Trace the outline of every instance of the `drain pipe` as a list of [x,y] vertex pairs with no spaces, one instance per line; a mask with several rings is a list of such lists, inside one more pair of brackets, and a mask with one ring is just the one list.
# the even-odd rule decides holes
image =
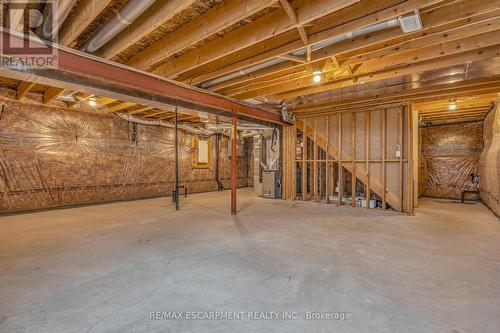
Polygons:
[[83,48],[82,51],[89,53],[94,53],[134,21],[156,1],[154,0],[129,0],[123,7],[117,15],[101,28],[87,43]]

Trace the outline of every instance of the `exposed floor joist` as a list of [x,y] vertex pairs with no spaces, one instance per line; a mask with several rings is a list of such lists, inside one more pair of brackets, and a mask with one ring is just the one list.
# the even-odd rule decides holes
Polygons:
[[84,31],[106,8],[113,0],[83,0],[78,2],[75,12],[68,18],[59,34],[59,44],[72,47],[75,44],[76,40]]
[[[130,65],[192,85],[197,85],[229,97],[277,107],[284,105],[295,111],[297,103],[313,100],[313,96],[336,93],[349,88],[363,90],[365,84],[381,82],[392,79],[423,75],[453,65],[466,65],[499,57],[500,41],[500,2],[484,0],[321,0],[312,2],[308,0],[209,1],[187,0],[156,1],[133,22],[122,22],[127,26],[95,53],[100,57],[126,62]],[[65,3],[72,12],[61,26],[60,43],[72,47],[81,47],[114,16],[112,12],[119,13],[127,1],[115,0],[100,1],[83,0],[78,2]],[[74,96],[86,95],[105,96],[109,99],[102,107],[112,104],[111,111],[119,103],[136,103],[129,112],[154,119],[152,115],[167,109],[159,103],[151,106],[140,99],[124,100],[123,96],[107,96],[100,91],[88,91],[87,87]],[[413,15],[417,9],[424,29],[403,34],[399,20],[401,16]],[[59,87],[53,82],[45,92],[44,102],[48,103],[61,96],[68,87]],[[453,80],[469,80],[488,76],[487,71],[478,72],[471,77],[454,75]],[[313,78],[320,71],[321,82],[314,82]],[[95,101],[99,107],[103,100],[99,97]],[[133,113],[143,107],[151,109]],[[500,74],[494,71],[489,76]]]

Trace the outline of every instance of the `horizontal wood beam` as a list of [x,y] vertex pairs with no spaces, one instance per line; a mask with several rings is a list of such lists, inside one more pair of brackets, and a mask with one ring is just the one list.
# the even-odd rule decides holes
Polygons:
[[443,84],[423,88],[411,89],[403,89],[399,91],[388,93],[380,93],[373,91],[374,96],[369,96],[352,99],[337,100],[318,104],[313,104],[296,107],[290,110],[300,116],[306,115],[311,116],[326,114],[343,110],[359,109],[364,111],[375,106],[405,102],[431,101],[446,98],[456,98],[477,95],[490,94],[500,92],[500,75],[493,77],[463,81],[451,84]]
[[[480,105],[485,106],[490,104],[494,100],[496,96],[492,95],[485,95],[481,96],[468,98],[463,98],[455,99],[454,102],[459,108],[464,108],[478,106]],[[415,102],[414,109],[417,112],[421,110],[434,110],[442,108],[446,108],[450,105],[450,100],[446,99],[447,100],[440,100],[428,102],[416,103]]]
[[492,103],[488,103],[490,104],[467,107],[458,107],[454,110],[450,110],[448,105],[444,108],[434,109],[421,109],[417,112],[421,115],[437,114],[438,113],[461,112],[475,110],[486,110],[490,108]]

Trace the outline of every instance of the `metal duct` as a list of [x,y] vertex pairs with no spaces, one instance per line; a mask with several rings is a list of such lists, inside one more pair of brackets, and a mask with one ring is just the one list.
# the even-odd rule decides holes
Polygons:
[[83,49],[84,52],[93,53],[99,49],[134,21],[156,1],[154,0],[129,0],[123,7],[117,15],[102,27],[86,44]]
[[[210,124],[206,124],[207,128],[200,128],[188,125],[184,123],[178,125],[178,128],[195,135],[203,137],[208,137],[216,134],[220,134],[231,137],[231,124],[226,124],[216,125]],[[129,114],[123,113],[115,113],[116,116],[123,120],[144,125],[159,126],[175,129],[175,122],[169,122],[158,119],[147,119],[139,118]],[[245,131],[240,134],[246,137],[250,137],[267,133],[273,130],[267,127],[248,125],[238,125],[238,130]]]
[[[331,38],[322,42],[312,45],[312,50],[315,51],[334,44],[363,35],[391,28],[399,25],[399,20],[397,19],[381,22],[367,27],[340,35]],[[226,75],[203,82],[200,86],[202,88],[208,88],[216,84],[244,75],[287,61],[286,59],[276,58],[247,68],[236,72],[230,73]],[[302,56],[307,52],[306,48],[290,53],[294,56]]]
[[[171,122],[164,121],[159,119],[148,119],[148,120],[136,117],[132,115],[127,114],[123,113],[115,113],[116,116],[123,120],[140,124],[145,125],[160,126],[175,129],[175,123]],[[178,128],[186,131],[192,134],[198,135],[204,137],[210,136],[218,133],[222,133],[222,131],[206,130],[208,129],[193,127],[195,126],[191,126],[184,124],[179,124]]]
[[244,69],[228,74],[224,76],[203,82],[200,86],[202,88],[206,88],[225,81],[244,75],[254,72],[258,70],[266,68],[283,62],[288,61],[285,59],[277,58]]
[[[56,12],[60,15],[58,15],[56,24],[53,27],[53,14],[55,12],[48,7],[46,8],[44,14],[44,20],[42,25],[37,32],[40,37],[46,40],[53,40],[54,36],[59,30],[59,29],[69,15],[77,0],[66,0],[62,1],[59,1],[52,4],[58,6]],[[49,7],[49,4],[45,5]]]

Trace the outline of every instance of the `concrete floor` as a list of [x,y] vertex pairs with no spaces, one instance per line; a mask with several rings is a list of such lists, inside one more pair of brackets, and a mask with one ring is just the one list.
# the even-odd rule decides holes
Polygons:
[[[403,216],[395,213],[336,207],[304,202],[286,202],[260,199],[246,189],[240,190],[238,218],[228,215],[229,192],[194,195],[182,201],[182,212],[174,212],[167,198],[53,211],[0,218],[0,332],[317,332],[500,332],[500,221],[482,204],[459,204],[427,199],[423,201],[415,217]],[[220,311],[245,312],[243,320],[150,320],[150,312],[169,312]],[[310,311],[342,312],[351,314],[350,320],[282,320],[285,310],[301,317]],[[279,312],[280,319],[248,319],[248,312]]]

